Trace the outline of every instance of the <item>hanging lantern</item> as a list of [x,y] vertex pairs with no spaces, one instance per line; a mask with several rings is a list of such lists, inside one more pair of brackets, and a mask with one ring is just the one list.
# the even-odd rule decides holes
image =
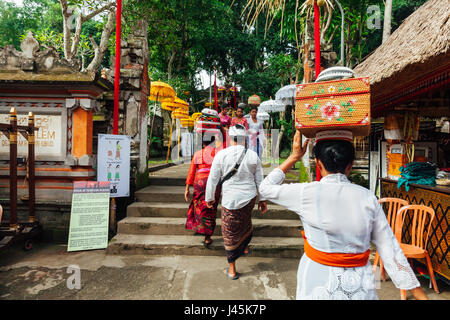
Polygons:
[[219,92],[222,92],[227,91],[227,88],[224,86],[220,86],[218,89]]
[[248,105],[250,105],[255,106],[253,105],[259,106],[261,104],[261,100],[259,96],[255,94],[255,95],[250,96],[248,100]]
[[237,90],[238,89],[234,86],[230,88],[231,93],[232,92],[236,92]]
[[206,102],[205,105],[205,107],[209,108],[213,106],[213,103],[211,102]]

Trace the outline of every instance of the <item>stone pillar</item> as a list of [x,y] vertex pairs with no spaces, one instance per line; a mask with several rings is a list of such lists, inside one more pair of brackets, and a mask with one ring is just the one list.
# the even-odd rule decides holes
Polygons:
[[[131,138],[131,186],[135,185],[137,189],[146,185],[148,180],[148,166],[147,143],[148,135],[147,131],[148,113],[148,99],[150,88],[150,82],[148,76],[148,47],[147,32],[148,26],[146,21],[140,20],[135,26],[133,31],[129,34],[127,38],[121,41],[121,69],[119,105],[119,134],[129,135]],[[113,64],[110,69],[113,71],[115,66]]]

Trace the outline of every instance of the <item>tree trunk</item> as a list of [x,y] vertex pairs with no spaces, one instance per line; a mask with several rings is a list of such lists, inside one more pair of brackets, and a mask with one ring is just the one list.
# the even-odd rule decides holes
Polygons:
[[392,0],[386,0],[385,10],[384,17],[384,21],[383,36],[382,43],[384,43],[389,37],[391,33],[391,29],[392,9]]
[[172,77],[173,64],[176,53],[175,47],[173,45],[171,55],[169,59],[167,72],[168,76],[168,80],[170,80]]
[[63,20],[63,50],[65,59],[70,61],[71,59],[71,50],[70,46],[71,40],[71,33],[69,24],[69,20],[72,14],[72,12],[68,7],[67,0],[60,0],[62,14]]
[[74,36],[72,42],[70,57],[72,59],[77,56],[78,47],[81,37],[82,26],[83,20],[82,22],[82,17],[81,15],[77,17],[76,22],[76,27]]
[[116,11],[114,8],[108,15],[108,19],[106,24],[103,30],[101,38],[100,45],[97,45],[92,37],[90,38],[93,46],[94,46],[94,58],[86,69],[87,71],[96,72],[100,66],[103,59],[108,48],[108,42],[112,32],[114,28],[114,24],[116,15]]

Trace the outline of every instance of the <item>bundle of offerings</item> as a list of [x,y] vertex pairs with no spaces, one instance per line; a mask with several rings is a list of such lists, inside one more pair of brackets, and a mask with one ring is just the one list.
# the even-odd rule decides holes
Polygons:
[[194,128],[194,132],[203,134],[206,133],[210,133],[214,134],[216,133],[220,133],[221,124],[220,123],[220,119],[218,115],[218,112],[212,109],[206,108],[205,107],[202,111],[200,116],[199,116],[195,122]]

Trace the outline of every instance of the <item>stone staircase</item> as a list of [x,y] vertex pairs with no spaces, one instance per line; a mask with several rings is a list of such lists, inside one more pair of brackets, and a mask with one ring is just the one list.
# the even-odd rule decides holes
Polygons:
[[[160,172],[158,177],[151,177],[150,186],[136,192],[136,202],[127,207],[127,218],[118,222],[118,229],[117,234],[110,242],[107,250],[109,254],[193,255],[226,256],[221,233],[220,205],[218,209],[215,232],[212,237],[214,241],[208,249],[202,245],[203,236],[194,236],[193,231],[185,229],[186,216],[189,205],[184,199],[184,181],[181,177],[187,173],[187,168],[181,167],[179,176],[171,177],[162,177],[165,172]],[[249,256],[283,258],[299,258],[303,252],[303,240],[301,236],[301,223],[297,215],[280,206],[269,203],[267,212],[264,216],[258,211],[256,204],[252,214],[253,232]]]

